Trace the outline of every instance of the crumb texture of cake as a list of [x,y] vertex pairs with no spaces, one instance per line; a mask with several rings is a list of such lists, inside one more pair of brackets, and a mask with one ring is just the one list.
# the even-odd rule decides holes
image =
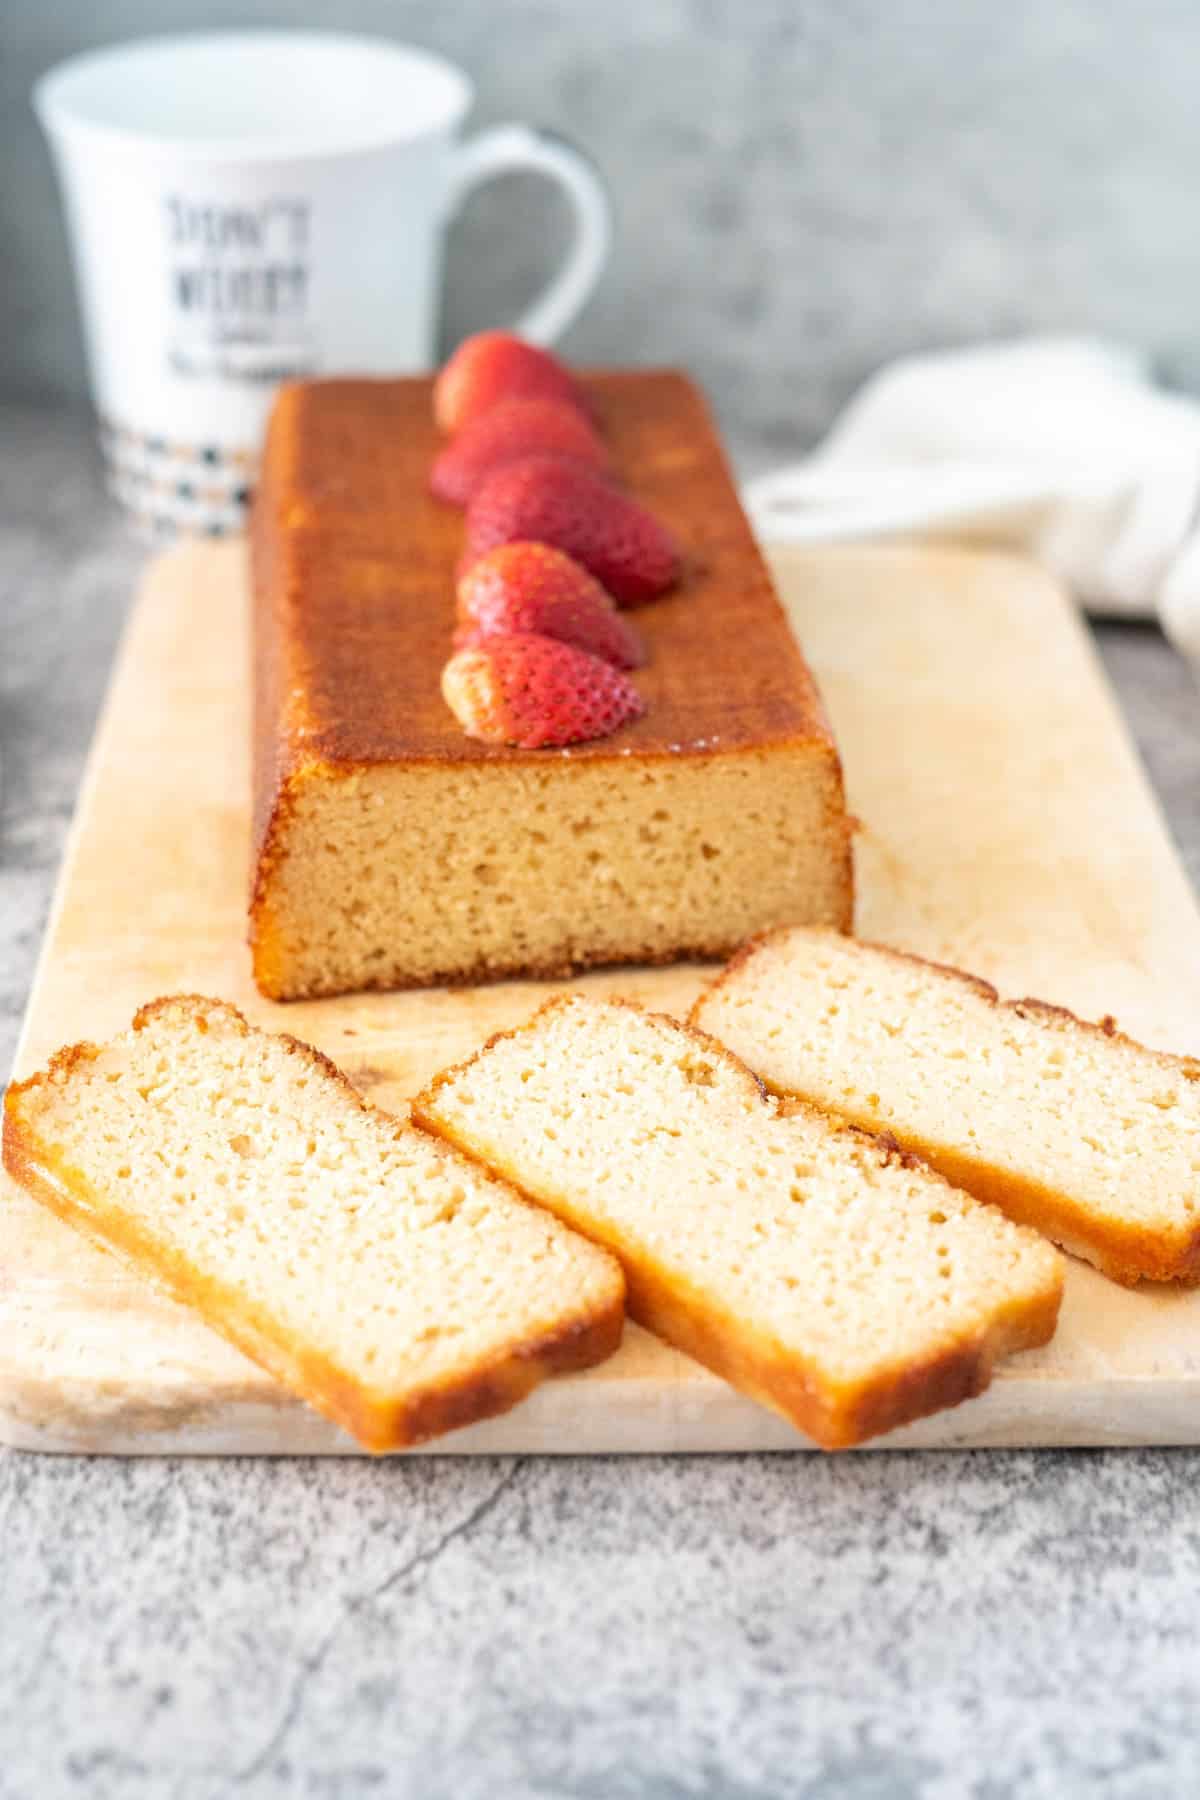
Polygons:
[[803,1103],[769,1098],[743,1064],[703,1033],[629,1005],[566,996],[548,1003],[526,1026],[492,1040],[475,1058],[438,1076],[414,1106],[414,1121],[463,1149],[619,1257],[626,1272],[630,1315],[829,1447],[843,1448],[976,1394],[987,1386],[996,1357],[1047,1341],[1055,1328],[1062,1287],[1062,1259],[1041,1237],[957,1190],[915,1158]]
[[378,1452],[412,1445],[512,1407],[545,1376],[598,1362],[620,1343],[624,1283],[615,1260],[461,1156],[367,1104],[324,1056],[295,1040],[252,1030],[236,1010],[219,1002],[183,997],[155,1002],[138,1014],[132,1029],[103,1047],[83,1044],[59,1053],[47,1070],[10,1088],[5,1100],[4,1161],[9,1173],[48,1207],[183,1301],[292,1390]]
[[797,755],[716,759],[703,771],[683,760],[628,767],[592,761],[572,769],[568,781],[556,762],[409,769],[385,765],[331,782],[317,779],[297,785],[279,869],[260,901],[257,967],[260,987],[277,998],[494,978],[519,971],[553,977],[587,965],[723,957],[763,924],[803,916],[842,923],[845,886],[827,853],[830,817],[841,797],[828,766]]
[[1147,1050],[1104,1022],[1097,1026],[1036,999],[1002,1001],[992,986],[960,971],[827,932],[795,929],[768,936],[740,955],[695,1006],[692,1020],[727,1043],[776,1093],[800,1096],[873,1130],[887,1130],[961,1186],[990,1200],[1121,1282],[1200,1278],[1200,1061]]
[[436,443],[427,379],[316,381],[283,389],[272,419],[251,526],[255,645],[255,827],[250,932],[257,985],[274,999],[524,975],[551,975],[598,964],[726,956],[750,933],[796,921],[847,929],[853,908],[850,833],[837,754],[812,676],[797,647],[743,513],[704,403],[689,381],[668,371],[588,377],[584,383],[622,479],[689,548],[689,568],[679,588],[637,613],[647,664],[636,675],[645,714],[610,735],[563,750],[484,744],[466,737],[441,695],[440,679],[455,626],[455,571],[462,549],[462,519],[424,491]]

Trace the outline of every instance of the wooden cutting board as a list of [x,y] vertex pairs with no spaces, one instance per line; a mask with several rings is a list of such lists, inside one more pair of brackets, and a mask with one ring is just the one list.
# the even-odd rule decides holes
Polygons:
[[[1042,995],[1092,1017],[1107,1011],[1154,1046],[1200,1051],[1200,917],[1093,651],[1062,593],[1029,564],[953,551],[847,550],[779,554],[775,567],[799,634],[820,677],[844,753],[850,802],[858,817],[859,931],[982,972],[1009,993]],[[153,566],[128,631],[92,756],[17,1059],[23,1075],[63,1042],[117,1031],[146,998],[181,989],[229,997],[257,1023],[311,1039],[341,1063],[372,1100],[396,1109],[436,1069],[530,1012],[553,984],[518,984],[273,1006],[252,989],[244,933],[248,771],[245,597],[240,546],[180,549]],[[27,1448],[117,1452],[353,1452],[356,1448],[193,1318],[85,1243],[5,1180],[0,1199],[0,1437]],[[1200,1291],[1125,1291],[1072,1263],[1061,1327],[1052,1345],[1003,1364],[988,1395],[881,1440],[885,1446],[1200,1443]],[[592,1373],[547,1384],[515,1412],[435,1443],[436,1452],[737,1450],[808,1447],[792,1428],[632,1326],[619,1355]],[[696,966],[592,975],[576,985],[685,1010],[706,975]]]

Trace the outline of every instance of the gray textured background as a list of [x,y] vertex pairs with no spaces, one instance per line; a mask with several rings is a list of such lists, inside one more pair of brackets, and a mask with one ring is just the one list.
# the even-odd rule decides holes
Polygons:
[[[82,367],[51,173],[26,101],[32,79],[59,58],[83,47],[143,33],[208,25],[304,23],[371,30],[433,47],[466,64],[480,84],[478,123],[527,116],[577,136],[606,170],[619,205],[619,251],[603,288],[568,346],[581,358],[687,361],[711,389],[736,445],[753,464],[817,433],[850,388],[879,360],[907,347],[1038,327],[1091,327],[1151,344],[1176,376],[1199,375],[1200,8],[1194,0],[832,0],[441,0],[2,0],[0,7],[0,246],[0,386],[29,395],[78,391]],[[476,203],[453,236],[447,333],[512,316],[546,258],[545,189],[513,179]]]

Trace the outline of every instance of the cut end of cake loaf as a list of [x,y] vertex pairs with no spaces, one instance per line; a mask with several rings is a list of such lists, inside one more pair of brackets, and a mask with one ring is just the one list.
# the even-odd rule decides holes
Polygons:
[[802,916],[843,930],[850,923],[849,845],[835,760],[814,746],[716,759],[676,757],[638,763],[620,758],[577,765],[558,757],[520,766],[473,763],[456,769],[380,767],[340,776],[316,769],[294,779],[269,878],[260,881],[251,915],[256,979],[263,992],[275,998],[495,979],[515,974],[554,977],[606,963],[722,958],[765,920],[782,923]]
[[1200,1279],[1200,1061],[1148,1050],[1117,1031],[1110,1019],[1094,1025],[1036,999],[1002,1001],[994,988],[970,975],[890,949],[817,930],[789,929],[765,937],[741,953],[694,1008],[693,1021],[722,1039],[777,1093],[801,1096],[872,1130],[887,1130],[956,1183],[1043,1232],[1117,1281]]
[[617,1262],[462,1157],[366,1104],[327,1058],[293,1039],[256,1032],[232,1006],[190,997],[158,1001],[137,1014],[132,1030],[104,1046],[81,1044],[59,1053],[47,1070],[11,1087],[5,1099],[3,1155],[8,1172],[54,1212],[133,1265],[374,1452],[406,1447],[510,1408],[546,1376],[596,1363],[618,1347],[623,1320],[623,1282]]
[[746,1066],[706,1035],[633,1006],[567,997],[551,1002],[524,1027],[494,1039],[476,1058],[439,1076],[414,1105],[415,1122],[462,1148],[621,1258],[633,1317],[832,1449],[849,1446],[982,1391],[999,1356],[1045,1342],[1054,1331],[1062,1288],[1062,1260],[1044,1240],[955,1189],[920,1161],[809,1106],[769,1099]]
[[271,420],[251,526],[255,652],[255,832],[250,929],[256,984],[274,1000],[525,975],[556,976],[599,964],[725,957],[752,932],[797,920],[848,929],[853,905],[850,833],[838,756],[820,699],[745,518],[706,405],[692,383],[670,371],[589,376],[584,384],[623,482],[688,546],[688,571],[675,589],[637,613],[647,659],[635,676],[644,714],[609,736],[559,749],[526,750],[468,739],[446,704],[439,683],[455,630],[455,572],[463,547],[462,516],[427,495],[428,469],[438,447],[428,380],[321,380],[284,389]]

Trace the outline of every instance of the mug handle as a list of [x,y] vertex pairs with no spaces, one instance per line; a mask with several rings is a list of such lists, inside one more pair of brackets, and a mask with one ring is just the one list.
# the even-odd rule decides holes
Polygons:
[[455,148],[448,211],[459,209],[473,187],[498,175],[520,169],[537,171],[559,182],[574,206],[575,234],[564,265],[513,327],[514,332],[536,345],[547,345],[557,340],[576,318],[597,284],[609,254],[613,235],[612,210],[608,192],[593,161],[578,147],[549,130],[522,124],[506,124],[483,132]]

